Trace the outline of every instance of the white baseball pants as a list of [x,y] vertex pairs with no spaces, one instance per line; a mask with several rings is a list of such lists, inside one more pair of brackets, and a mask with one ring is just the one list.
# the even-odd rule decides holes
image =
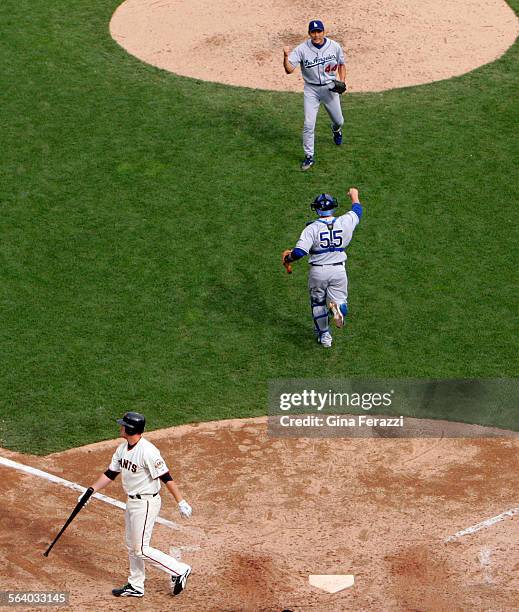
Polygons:
[[141,499],[132,499],[128,498],[126,508],[126,543],[128,550],[130,566],[130,574],[127,580],[134,588],[144,592],[145,572],[145,561],[170,575],[175,577],[184,573],[190,566],[177,560],[161,551],[149,546],[155,521],[160,511],[161,505],[161,498],[159,494],[154,497],[146,496]]
[[314,156],[315,128],[318,110],[322,102],[331,120],[331,127],[335,131],[342,127],[344,120],[341,107],[340,95],[329,90],[330,84],[327,86],[318,86],[305,83],[304,88],[304,116],[303,139],[303,145],[305,156]]

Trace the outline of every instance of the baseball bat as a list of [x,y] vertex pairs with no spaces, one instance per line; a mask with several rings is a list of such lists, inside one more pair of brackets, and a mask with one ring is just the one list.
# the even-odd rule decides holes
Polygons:
[[51,550],[56,543],[69,525],[80,511],[83,508],[94,492],[94,488],[89,487],[78,502],[67,520],[57,535],[47,549],[43,554],[47,558]]

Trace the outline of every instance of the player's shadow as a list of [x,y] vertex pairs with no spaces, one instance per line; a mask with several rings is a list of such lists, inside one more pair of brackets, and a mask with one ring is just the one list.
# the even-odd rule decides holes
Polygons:
[[[310,312],[306,313],[309,319],[305,322],[293,313],[290,304],[282,304],[266,300],[267,289],[261,287],[256,275],[249,269],[241,268],[236,270],[236,277],[232,279],[232,283],[214,282],[211,286],[206,298],[206,304],[208,308],[236,320],[236,324],[243,329],[251,328],[257,330],[262,328],[265,333],[261,335],[269,345],[274,337],[276,342],[287,341],[299,348],[306,346],[312,341],[310,322]],[[279,272],[280,280],[283,272]]]
[[[222,119],[231,130],[244,154],[248,151],[257,152],[272,153],[283,156],[289,155],[294,149],[295,140],[299,134],[298,128],[288,129],[286,125],[286,116],[284,116],[283,121],[274,114],[271,121],[265,122],[265,114],[260,106],[253,106],[253,111],[250,107],[238,107],[231,109],[227,109],[222,112]],[[252,148],[246,146],[249,141]]]

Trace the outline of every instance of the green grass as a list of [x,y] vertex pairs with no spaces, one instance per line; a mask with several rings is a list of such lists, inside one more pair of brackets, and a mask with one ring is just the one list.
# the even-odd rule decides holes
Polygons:
[[[306,174],[297,170],[301,155],[302,95],[247,90],[181,78],[146,65],[128,55],[109,38],[108,20],[119,1],[91,0],[22,3],[5,0],[0,11],[2,18],[2,156],[0,162],[1,354],[0,445],[39,454],[113,436],[113,418],[126,409],[143,410],[153,428],[185,422],[265,413],[269,378],[342,377],[517,378],[518,160],[518,43],[497,61],[458,78],[424,86],[344,98],[346,146],[333,146],[324,110],[318,119],[317,166]],[[358,185],[367,211],[349,250],[350,315],[346,333],[337,334],[333,351],[319,350],[312,338],[306,286],[306,264],[299,264],[291,278],[283,274],[278,260],[282,249],[293,245],[310,213],[309,204],[317,192],[329,191],[346,203],[345,192],[350,185]],[[496,416],[497,425],[519,428],[518,413]],[[468,420],[485,423],[485,415],[473,414]]]

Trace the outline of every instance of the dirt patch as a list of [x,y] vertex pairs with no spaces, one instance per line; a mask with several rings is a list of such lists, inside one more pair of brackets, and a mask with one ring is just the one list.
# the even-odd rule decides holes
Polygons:
[[393,582],[393,594],[401,610],[462,610],[471,609],[470,600],[466,600],[465,595],[451,577],[454,569],[448,559],[443,557],[429,547],[422,545],[410,547],[387,557]]
[[[265,418],[185,426],[147,433],[147,437],[159,446],[195,513],[179,532],[157,524],[153,544],[169,553],[171,547],[187,546],[181,555],[194,569],[187,591],[174,601],[175,609],[190,611],[278,611],[407,610],[515,609],[519,596],[519,518],[511,518],[446,545],[445,538],[464,528],[519,505],[514,477],[519,471],[518,438],[458,439],[284,439],[268,437]],[[110,589],[126,582],[127,570],[123,511],[96,500],[81,512],[47,560],[41,554],[67,517],[78,496],[71,490],[0,466],[3,486],[0,514],[0,589],[68,589],[74,610],[165,609],[173,604],[166,575],[149,568],[145,601],[119,601],[110,596]],[[107,466],[118,441],[112,440],[40,458],[2,451],[1,455],[86,485]],[[333,596],[308,586],[309,574],[355,574],[355,586]],[[163,516],[180,523],[173,499],[163,490]],[[125,501],[119,481],[104,492]]]
[[351,0],[339,2],[307,2],[292,0],[288,3],[269,0],[257,3],[229,0],[126,0],[116,10],[109,25],[112,37],[131,54],[148,63],[183,76],[235,85],[274,90],[302,91],[302,80],[298,71],[290,76],[285,75],[282,65],[282,48],[286,45],[294,47],[305,39],[308,20],[319,18],[324,21],[329,36],[342,44],[347,58],[348,85],[351,91],[377,91],[435,81],[462,74],[496,59],[512,45],[519,32],[517,17],[504,0],[423,0],[417,3],[406,0]]

